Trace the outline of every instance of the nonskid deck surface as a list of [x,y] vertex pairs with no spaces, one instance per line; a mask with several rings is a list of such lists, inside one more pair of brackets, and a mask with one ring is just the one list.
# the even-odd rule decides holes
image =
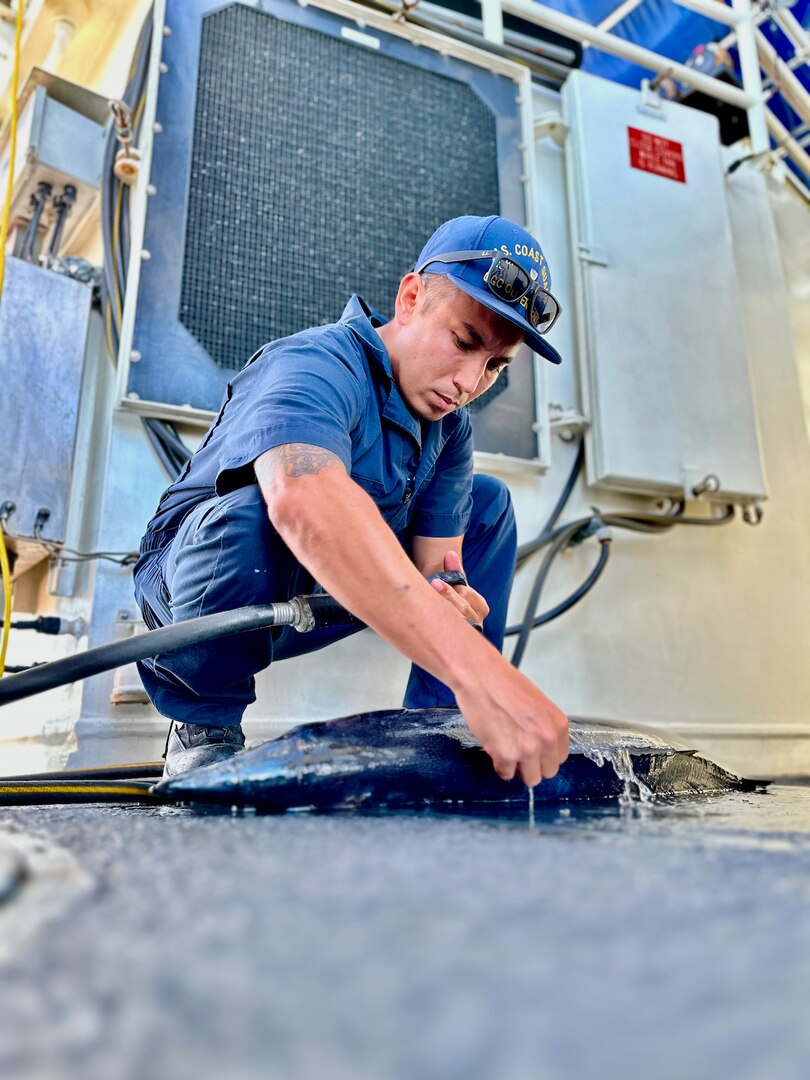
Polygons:
[[[202,813],[174,806],[17,807],[0,813],[0,846],[23,835],[50,848],[50,861],[26,878],[0,921],[0,948],[8,987],[0,1017],[0,1056],[11,1076],[88,1080],[140,1077],[330,1080],[523,1080],[613,1076],[783,1078],[804,1077],[810,1048],[807,973],[810,787],[653,803],[653,807],[546,803],[532,828],[525,813],[507,821],[451,813],[305,814]],[[27,920],[36,913],[36,896],[55,896],[59,906],[33,937],[8,922],[15,908]]]
[[[155,792],[171,800],[253,806],[267,810],[365,808],[410,808],[432,804],[529,804],[529,792],[520,779],[504,782],[495,774],[490,760],[455,709],[397,710],[366,713],[296,727],[278,738],[248,749],[223,762],[158,783]],[[731,790],[750,790],[758,785],[733,775],[694,752],[647,730],[576,720],[571,721],[570,755],[555,777],[543,781],[535,790],[534,799],[542,802],[611,800],[624,797],[683,796]]]

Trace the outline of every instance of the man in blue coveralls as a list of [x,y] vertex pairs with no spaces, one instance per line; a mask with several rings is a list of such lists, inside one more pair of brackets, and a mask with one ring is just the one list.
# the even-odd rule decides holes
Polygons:
[[[538,241],[503,217],[466,217],[449,220],[429,239],[415,266],[400,282],[392,320],[385,322],[354,295],[338,323],[307,330],[264,346],[229,385],[221,411],[192,459],[163,496],[144,538],[135,572],[136,596],[150,628],[253,604],[266,604],[322,588],[413,661],[404,704],[411,708],[457,705],[501,776],[510,780],[518,771],[530,787],[555,774],[568,753],[568,719],[544,694],[500,655],[515,561],[516,528],[507,488],[495,478],[473,474],[471,423],[463,406],[488,390],[524,343],[555,364],[561,359],[543,337],[560,313]],[[357,626],[300,633],[288,627],[239,634],[153,658],[138,665],[154,707],[172,720],[165,757],[166,777],[229,757],[245,745],[240,718],[255,697],[254,675],[273,661],[309,652],[355,632]],[[436,572],[463,568],[468,586],[425,580]]]

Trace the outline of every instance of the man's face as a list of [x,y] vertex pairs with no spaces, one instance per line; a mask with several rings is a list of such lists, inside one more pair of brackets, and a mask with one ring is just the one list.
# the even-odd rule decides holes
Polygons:
[[[393,370],[400,393],[413,414],[425,420],[434,421],[477,398],[492,386],[503,369],[512,361],[523,341],[523,336],[518,329],[445,280],[440,286],[427,286],[417,275],[408,275],[400,287],[396,339],[389,347]],[[399,301],[404,302],[405,318],[400,318]]]

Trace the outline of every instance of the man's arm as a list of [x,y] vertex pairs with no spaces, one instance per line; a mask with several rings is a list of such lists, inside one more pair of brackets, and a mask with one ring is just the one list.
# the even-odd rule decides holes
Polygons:
[[492,758],[496,770],[505,779],[511,779],[518,768],[525,782],[531,786],[555,774],[567,754],[567,721],[563,713],[469,624],[453,604],[445,601],[427,582],[408,557],[369,496],[350,477],[338,456],[315,445],[295,443],[270,449],[259,457],[254,466],[272,523],[294,555],[332,596],[418,665],[452,688],[467,723]]

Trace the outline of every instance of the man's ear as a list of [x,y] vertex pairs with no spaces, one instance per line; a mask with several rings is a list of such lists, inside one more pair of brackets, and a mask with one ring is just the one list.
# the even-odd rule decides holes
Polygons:
[[411,272],[401,279],[396,299],[395,312],[395,320],[402,325],[408,324],[424,303],[425,287],[422,277],[418,274]]

